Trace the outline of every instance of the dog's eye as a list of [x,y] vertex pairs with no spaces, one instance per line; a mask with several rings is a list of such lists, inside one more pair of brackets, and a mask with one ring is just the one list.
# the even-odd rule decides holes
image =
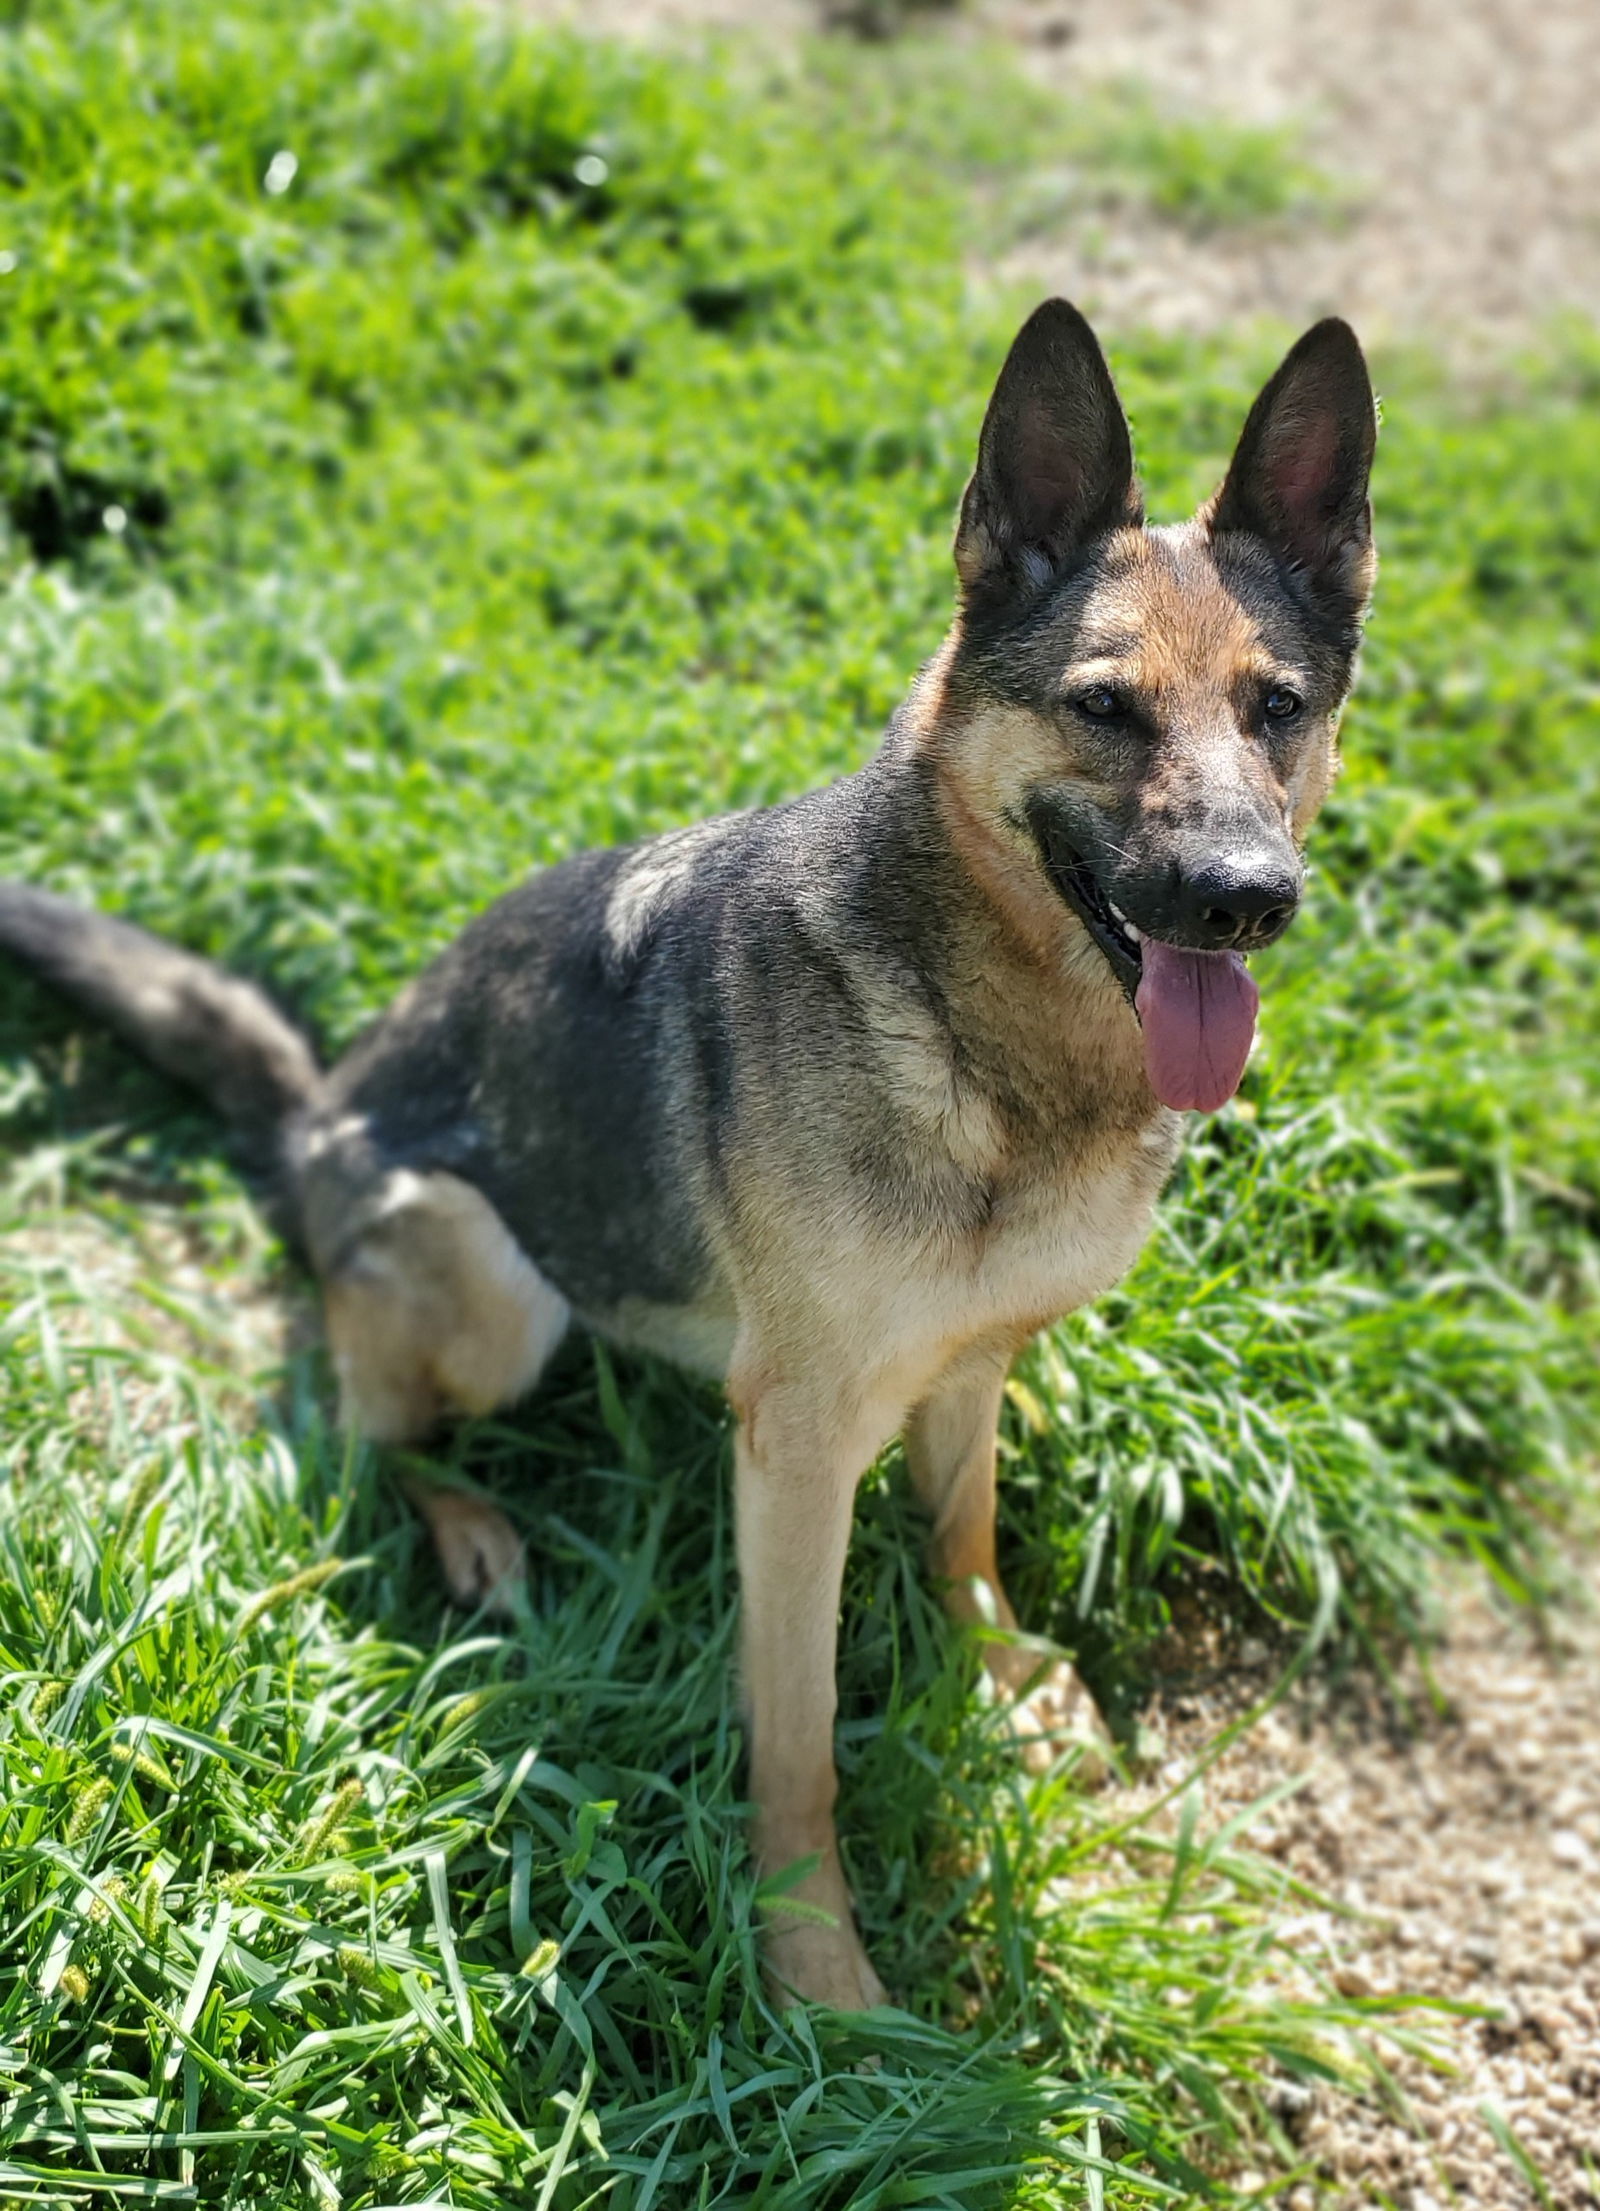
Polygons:
[[1290,720],[1302,710],[1303,702],[1299,695],[1291,689],[1282,685],[1273,687],[1267,694],[1264,703],[1264,710],[1268,719],[1280,722]]
[[1091,719],[1099,721],[1110,721],[1120,718],[1125,710],[1122,695],[1109,685],[1096,685],[1077,695],[1073,702],[1077,709]]

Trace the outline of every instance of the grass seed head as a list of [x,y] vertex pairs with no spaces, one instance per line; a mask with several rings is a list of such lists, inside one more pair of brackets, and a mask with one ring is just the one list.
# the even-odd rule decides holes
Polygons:
[[73,1847],[85,1841],[98,1825],[102,1811],[113,1792],[115,1783],[102,1775],[86,1785],[73,1798],[65,1838],[67,1845]]
[[324,1811],[303,1830],[299,1854],[301,1863],[313,1863],[333,1846],[352,1813],[365,1799],[364,1783],[353,1776],[341,1785]]
[[299,1597],[320,1589],[340,1571],[344,1563],[342,1559],[333,1558],[321,1562],[273,1586],[256,1597],[239,1615],[234,1632],[242,1639],[261,1619]]

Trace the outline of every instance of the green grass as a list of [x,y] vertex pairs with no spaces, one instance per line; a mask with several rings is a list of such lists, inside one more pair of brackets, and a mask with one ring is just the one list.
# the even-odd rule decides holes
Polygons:
[[1134,84],[1090,96],[1068,113],[1039,118],[1030,136],[1037,157],[1001,194],[1006,232],[1021,236],[1073,226],[1092,237],[1129,214],[1152,215],[1196,233],[1338,219],[1351,200],[1351,189],[1307,162],[1300,150],[1301,133],[1294,126],[1272,129],[1241,124],[1219,115],[1196,118],[1167,111]]
[[[1195,2202],[1243,2139],[1272,2144],[1266,2075],[1358,2071],[1365,2006],[1273,1989],[1277,1869],[1166,1815],[1120,1831],[1112,1802],[1018,1781],[915,1564],[916,1528],[891,1456],[864,1493],[841,1659],[846,1840],[876,1956],[907,2011],[864,2028],[772,2014],[753,1968],[734,1694],[726,1420],[715,1396],[659,1369],[573,1351],[534,1406],[448,1440],[440,1463],[494,1490],[531,1538],[528,1611],[508,1630],[455,1618],[383,1469],[333,1436],[314,1350],[265,1371],[254,1316],[296,1287],[201,1116],[13,977],[0,978],[5,1489],[0,1494],[0,2193],[59,2201],[853,2206]],[[533,863],[813,782],[859,761],[949,612],[949,520],[1011,314],[961,291],[966,198],[1048,159],[1057,124],[994,77],[892,51],[719,77],[394,3],[234,12],[175,0],[60,1],[0,32],[1,869],[97,898],[274,979],[337,1045],[474,910]],[[1410,361],[1384,363],[1380,600],[1309,913],[1263,969],[1266,1041],[1237,1106],[1201,1129],[1127,1290],[1050,1334],[1022,1366],[1008,1436],[1007,1553],[1030,1618],[1082,1650],[1110,1704],[1131,1713],[1175,1591],[1196,1582],[1236,1614],[1368,1640],[1424,1626],[1429,1564],[1449,1542],[1533,1587],[1593,1440],[1598,663],[1586,590],[1600,549],[1600,360],[1578,348],[1470,405]],[[1214,481],[1274,339],[1224,350],[1140,341],[1116,352],[1158,513],[1180,512]]]

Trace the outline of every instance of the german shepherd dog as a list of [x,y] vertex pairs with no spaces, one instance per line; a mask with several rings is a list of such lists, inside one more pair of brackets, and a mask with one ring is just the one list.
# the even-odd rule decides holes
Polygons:
[[[0,885],[0,944],[215,1104],[269,1152],[288,1220],[320,1279],[345,1419],[380,1443],[422,1438],[445,1413],[484,1414],[527,1393],[571,1320],[724,1381],[736,1416],[735,1485],[755,1858],[768,1875],[805,1865],[764,1930],[766,1969],[779,1989],[845,2009],[884,1995],[857,1934],[834,1831],[836,1615],[858,1479],[899,1431],[951,1613],[991,1628],[983,1658],[1038,1754],[1091,1723],[1078,1679],[1017,1639],[995,1558],[995,1427],[1008,1363],[1033,1332],[1113,1285],[1138,1254],[1190,1110],[1217,1110],[1240,1082],[1258,1006],[1245,955],[1282,935],[1301,901],[1303,838],[1329,787],[1374,566],[1368,493],[1376,414],[1362,354],[1347,324],[1324,320],[1298,342],[1253,405],[1222,489],[1185,525],[1146,526],[1125,418],[1102,352],[1077,310],[1051,300],[1026,321],[996,383],[955,535],[958,618],[861,771],[791,801],[576,857],[524,881],[474,922],[329,1073],[264,996],[201,959],[31,887]],[[455,1594],[483,1598],[521,1562],[503,1517],[458,1493],[421,1494]]]

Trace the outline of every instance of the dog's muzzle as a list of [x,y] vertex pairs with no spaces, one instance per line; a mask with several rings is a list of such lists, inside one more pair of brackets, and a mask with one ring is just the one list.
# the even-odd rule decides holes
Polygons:
[[1027,824],[1052,887],[1083,923],[1131,1004],[1135,999],[1143,968],[1142,943],[1149,937],[1185,951],[1250,953],[1277,941],[1297,914],[1303,890],[1303,871],[1291,844],[1257,833],[1254,823],[1227,822],[1208,840],[1187,839],[1161,873],[1139,875],[1130,886],[1118,883],[1131,911],[1114,899],[1101,875],[1074,840],[1058,809],[1038,795],[1028,807]]

